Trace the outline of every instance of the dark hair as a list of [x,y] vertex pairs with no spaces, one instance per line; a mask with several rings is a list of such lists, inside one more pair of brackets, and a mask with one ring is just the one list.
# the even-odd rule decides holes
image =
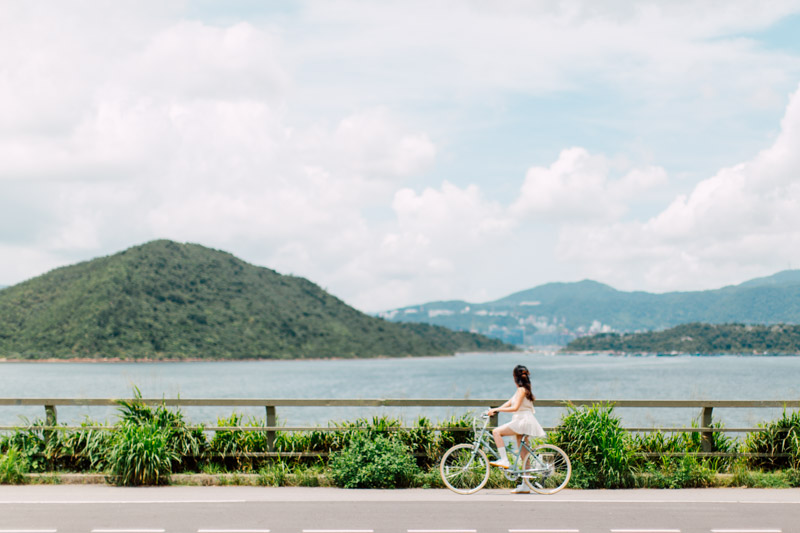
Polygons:
[[531,387],[530,375],[529,371],[525,366],[521,365],[517,365],[513,370],[513,374],[514,380],[517,386],[525,388],[527,398],[532,402],[536,399],[532,392]]

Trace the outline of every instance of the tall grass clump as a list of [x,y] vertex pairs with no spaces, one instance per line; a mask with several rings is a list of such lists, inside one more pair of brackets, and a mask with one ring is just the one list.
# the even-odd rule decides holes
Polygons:
[[571,486],[578,488],[621,488],[633,485],[636,460],[630,435],[622,428],[620,419],[613,414],[613,405],[595,404],[589,407],[580,407],[568,406],[568,413],[563,417],[559,426],[550,436],[550,441],[563,449],[571,458],[573,469]]
[[344,449],[333,454],[329,463],[333,481],[336,486],[347,488],[399,488],[411,486],[415,480],[421,473],[412,454],[406,445],[382,435],[371,436],[364,434],[355,434]]
[[751,457],[747,460],[751,466],[771,470],[789,468],[796,470],[800,468],[800,412],[796,411],[791,413],[784,410],[781,418],[763,425],[763,431],[751,433],[744,442],[743,448],[745,452],[763,454],[763,457]]
[[170,442],[170,431],[153,420],[139,423],[127,420],[123,420],[118,426],[109,453],[109,462],[112,479],[117,485],[133,486],[146,485],[160,485],[168,483],[173,463],[179,461],[179,456]]
[[108,465],[114,482],[120,485],[156,485],[168,483],[170,474],[175,471],[185,470],[197,466],[197,462],[206,453],[207,441],[201,429],[189,429],[181,412],[167,409],[164,403],[153,408],[141,402],[141,393],[138,388],[134,388],[134,399],[130,401],[119,401],[119,411],[121,419],[117,426],[108,448]]
[[24,482],[24,475],[28,470],[28,466],[27,461],[24,455],[20,453],[17,449],[12,447],[7,450],[4,454],[0,455],[0,484],[20,484]]
[[127,423],[140,426],[152,426],[160,428],[166,432],[172,470],[176,472],[196,470],[200,461],[204,458],[208,450],[208,443],[202,429],[190,429],[181,410],[170,410],[163,404],[152,407],[141,402],[141,393],[138,388],[134,388],[134,399],[130,401],[123,400],[119,402],[119,411],[122,424]]

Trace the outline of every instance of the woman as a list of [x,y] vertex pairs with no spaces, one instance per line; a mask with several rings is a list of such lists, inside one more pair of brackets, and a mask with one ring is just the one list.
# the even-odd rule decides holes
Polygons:
[[[508,423],[494,429],[492,433],[498,450],[499,460],[491,462],[490,465],[508,469],[510,465],[503,437],[508,436],[515,436],[517,444],[517,449],[521,451],[521,459],[523,465],[528,452],[521,445],[522,439],[529,436],[538,437],[545,437],[545,432],[534,416],[535,411],[533,403],[535,399],[531,389],[530,374],[526,366],[518,365],[513,369],[513,378],[518,388],[515,394],[500,407],[491,409],[487,412],[492,417],[498,412],[513,412],[512,420]],[[523,482],[511,492],[518,493],[529,492]]]

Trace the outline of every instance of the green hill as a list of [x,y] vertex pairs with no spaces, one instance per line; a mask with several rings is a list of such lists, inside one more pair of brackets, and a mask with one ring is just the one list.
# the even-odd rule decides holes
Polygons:
[[589,280],[572,283],[549,283],[490,302],[477,304],[460,301],[432,302],[385,312],[380,315],[398,322],[421,322],[440,325],[459,330],[469,330],[497,337],[516,344],[563,344],[590,331],[633,332],[647,330],[661,330],[683,324],[697,322],[716,324],[738,323],[753,324],[800,324],[800,270],[782,271],[775,275],[713,290],[686,292],[657,293],[619,291],[607,285]]
[[695,323],[679,326],[662,331],[626,334],[610,333],[584,337],[573,340],[562,351],[567,352],[579,352],[583,351],[596,352],[654,353],[668,354],[673,353],[706,354],[800,354],[800,325],[784,325],[758,326],[735,324],[716,325]]
[[269,269],[250,265],[232,255],[198,245],[160,240],[137,246],[117,254],[58,269],[41,276],[0,291],[0,357],[55,358],[89,357],[93,358],[154,359],[206,358],[220,359],[403,356],[451,354],[457,351],[496,351],[510,348],[498,341],[477,335],[424,324],[397,324],[366,315],[349,306],[306,279],[282,275]]

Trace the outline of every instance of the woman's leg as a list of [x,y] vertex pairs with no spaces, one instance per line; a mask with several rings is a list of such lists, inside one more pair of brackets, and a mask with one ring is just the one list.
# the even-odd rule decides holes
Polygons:
[[518,434],[517,439],[517,446],[519,451],[520,457],[520,463],[522,468],[524,468],[525,462],[526,456],[527,458],[528,453],[527,449],[522,445],[522,441],[529,442],[527,435],[523,440],[523,436]]
[[519,439],[519,435],[509,428],[505,426],[501,426],[494,429],[492,433],[495,443],[498,447],[505,446],[503,439],[503,437],[508,436],[517,436]]
[[506,425],[495,428],[492,432],[497,449],[499,458],[499,460],[489,463],[494,466],[499,466],[505,468],[509,468],[510,464],[507,455],[503,437],[506,436],[516,435],[516,433]]

